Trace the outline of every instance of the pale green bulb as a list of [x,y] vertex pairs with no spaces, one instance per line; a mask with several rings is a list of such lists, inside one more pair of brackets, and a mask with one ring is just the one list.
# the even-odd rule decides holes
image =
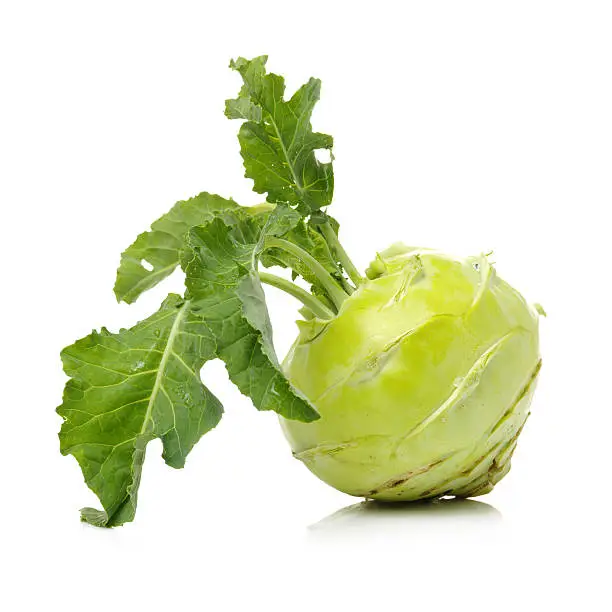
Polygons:
[[352,495],[385,500],[414,500],[445,495],[474,496],[488,492],[507,473],[519,434],[526,420],[541,362],[538,343],[538,311],[527,303],[518,292],[498,277],[485,255],[461,260],[433,251],[395,245],[379,255],[367,270],[368,279],[344,302],[337,316],[327,323],[316,319],[298,322],[299,335],[283,364],[291,383],[305,395],[322,417],[311,423],[280,419],[295,456],[320,478],[335,488]]

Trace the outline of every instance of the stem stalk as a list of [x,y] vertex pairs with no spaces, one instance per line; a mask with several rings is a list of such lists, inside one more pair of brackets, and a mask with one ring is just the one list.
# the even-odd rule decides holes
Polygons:
[[301,260],[311,271],[316,277],[326,291],[330,299],[336,308],[338,310],[348,295],[317,260],[300,247],[293,243],[277,237],[268,237],[265,242],[265,248],[279,248],[293,255]]
[[312,311],[314,315],[321,319],[332,319],[335,314],[314,296],[292,282],[276,275],[261,271],[259,275],[261,282],[280,289],[299,300],[308,308]]
[[332,252],[347,273],[357,288],[363,281],[363,278],[354,264],[340,243],[336,234],[328,221],[326,221],[319,226]]

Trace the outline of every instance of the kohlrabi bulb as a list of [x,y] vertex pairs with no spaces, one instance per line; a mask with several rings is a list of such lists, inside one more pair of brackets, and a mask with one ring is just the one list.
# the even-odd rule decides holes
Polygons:
[[465,497],[486,494],[509,470],[511,457],[526,419],[541,363],[538,342],[538,309],[528,305],[519,293],[496,275],[485,255],[461,260],[435,252],[396,245],[379,255],[367,270],[368,279],[344,302],[337,316],[330,321],[312,320],[298,322],[299,334],[283,365],[292,384],[306,396],[322,417],[311,423],[280,419],[295,456],[323,481],[347,494],[383,500],[413,500],[450,495]]

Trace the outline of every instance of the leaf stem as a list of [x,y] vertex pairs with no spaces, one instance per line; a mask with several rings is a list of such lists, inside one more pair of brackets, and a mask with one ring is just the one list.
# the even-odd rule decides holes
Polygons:
[[317,260],[300,247],[293,243],[277,237],[268,237],[265,242],[265,247],[268,248],[272,247],[282,249],[300,259],[310,270],[316,277],[326,291],[330,299],[336,308],[339,309],[341,305],[348,296],[348,295]]
[[342,246],[335,232],[328,221],[326,221],[319,226],[332,252],[347,273],[357,288],[363,281],[363,278]]
[[259,274],[260,280],[264,283],[282,290],[300,301],[315,315],[321,319],[332,319],[335,314],[320,301],[314,296],[292,282],[279,276],[261,271]]

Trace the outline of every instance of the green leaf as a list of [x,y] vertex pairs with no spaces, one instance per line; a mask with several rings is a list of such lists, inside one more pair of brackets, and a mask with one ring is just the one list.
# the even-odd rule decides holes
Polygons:
[[254,190],[258,193],[268,193],[267,198],[270,202],[283,203],[296,207],[304,216],[331,203],[334,183],[332,163],[319,163],[314,152],[321,149],[331,150],[333,143],[332,136],[313,132],[310,120],[314,106],[319,99],[321,82],[312,78],[295,92],[289,101],[284,100],[285,83],[281,76],[265,73],[266,55],[249,60],[240,57],[229,65],[241,74],[244,83],[237,98],[226,102],[226,115],[230,118],[246,119],[239,131],[239,140],[247,177],[254,180]]
[[188,200],[177,202],[170,211],[151,224],[151,230],[140,234],[132,245],[123,252],[117,274],[114,290],[118,301],[133,302],[145,291],[153,287],[172,273],[179,263],[179,252],[183,244],[183,237],[191,227],[205,223],[218,215],[227,223],[231,224],[247,214],[248,208],[241,207],[235,201],[204,192]]
[[155,314],[131,328],[114,334],[104,328],[89,335],[63,350],[61,355],[65,372],[71,377],[66,385],[62,405],[56,410],[65,419],[60,432],[60,448],[63,455],[72,454],[81,466],[86,482],[102,503],[103,511],[88,508],[82,509],[82,520],[93,524],[112,527],[134,519],[146,443],[155,438],[162,438],[164,462],[175,468],[183,467],[187,455],[203,434],[217,425],[223,412],[221,404],[201,382],[199,372],[205,362],[215,357],[215,340],[203,320],[194,312],[191,303],[171,293]]
[[273,347],[272,332],[264,295],[257,272],[257,263],[266,236],[285,234],[299,219],[299,215],[290,209],[279,206],[274,210],[263,231],[254,220],[246,220],[232,227],[217,218],[203,226],[192,228],[187,236],[187,248],[182,261],[189,298],[216,338],[217,354],[225,362],[230,378],[245,395],[249,396],[258,410],[272,410],[289,419],[312,421],[319,416],[303,396],[293,388],[283,374]]

